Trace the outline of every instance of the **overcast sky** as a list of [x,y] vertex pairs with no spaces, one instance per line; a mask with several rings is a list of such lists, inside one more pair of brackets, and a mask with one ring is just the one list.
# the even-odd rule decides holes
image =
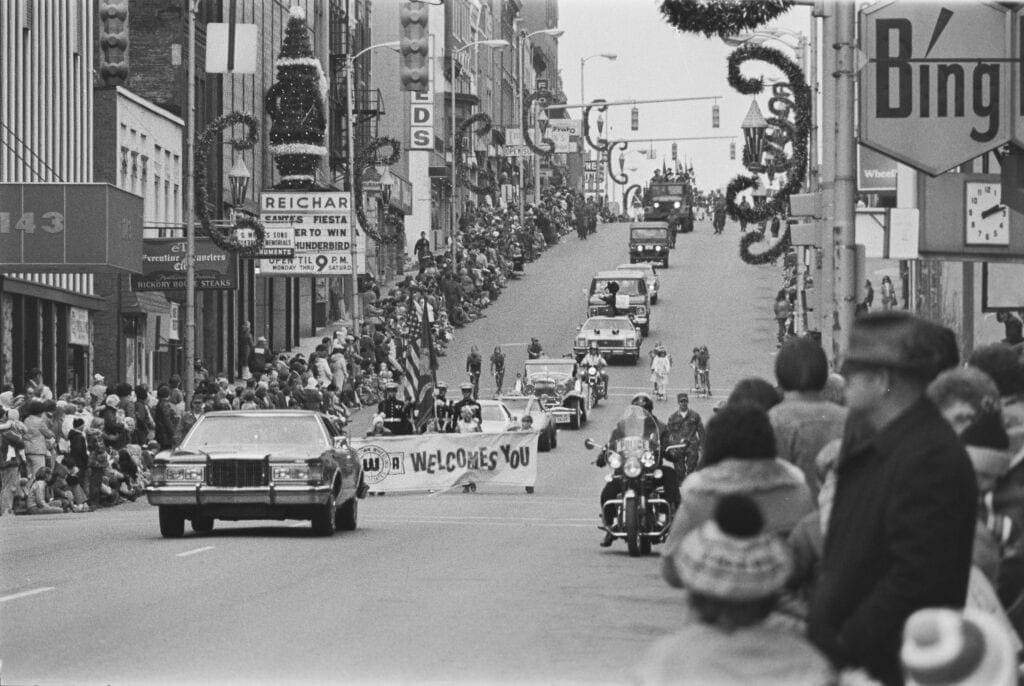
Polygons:
[[[617,53],[617,61],[596,58],[586,61],[585,88],[586,101],[598,98],[617,100],[704,96],[720,96],[721,128],[712,128],[710,101],[639,105],[639,131],[630,131],[630,105],[609,109],[612,140],[623,138],[736,135],[738,158],[743,147],[740,125],[752,98],[733,91],[727,83],[727,55],[732,50],[719,39],[681,33],[663,21],[657,0],[559,0],[560,25],[566,32],[559,40],[559,59],[564,89],[570,103],[580,103],[580,59],[586,56],[602,53]],[[685,156],[694,166],[699,187],[704,189],[721,188],[735,175],[744,171],[738,160],[729,160],[729,140],[679,142],[680,160]],[[658,155],[654,162],[639,154],[627,154],[627,167],[638,166],[638,171],[631,174],[630,183],[647,181],[654,168],[661,168],[663,155],[669,165],[671,142],[653,143]],[[796,7],[770,25],[808,34],[810,25],[809,7]],[[758,63],[767,78],[779,75],[772,67]],[[759,106],[767,113],[767,98],[759,98]],[[630,150],[652,146],[631,143]],[[788,51],[775,41],[769,45]],[[580,109],[570,115],[580,117]]]

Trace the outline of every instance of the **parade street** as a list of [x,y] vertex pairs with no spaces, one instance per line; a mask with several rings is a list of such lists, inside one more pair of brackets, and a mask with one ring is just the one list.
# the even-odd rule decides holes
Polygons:
[[[605,471],[592,465],[595,455],[582,446],[586,436],[603,443],[632,393],[650,389],[647,351],[663,340],[674,360],[667,402],[656,402],[655,412],[663,420],[674,408],[674,393],[691,387],[690,350],[701,343],[710,346],[713,399],[691,402],[706,421],[714,405],[738,379],[752,374],[772,379],[775,329],[770,307],[780,269],[745,265],[737,258],[738,227],[730,223],[725,235],[714,236],[709,222],[699,222],[695,234],[680,234],[669,270],[660,270],[661,292],[639,365],[614,364],[609,368],[611,392],[581,431],[559,430],[557,450],[540,455],[535,493],[486,491],[374,496],[360,502],[359,530],[323,538],[312,535],[308,522],[219,522],[211,534],[161,539],[155,509],[142,501],[77,516],[3,517],[0,526],[2,680],[4,684],[383,682],[621,682],[628,679],[639,655],[655,639],[677,628],[682,596],[660,580],[656,556],[630,558],[623,543],[599,548],[598,499]],[[531,336],[539,337],[547,355],[568,353],[576,326],[583,321],[590,274],[628,261],[626,225],[604,224],[585,242],[569,236],[526,267],[527,277],[511,284],[482,319],[458,330],[437,375],[454,389],[465,379],[465,355],[476,344],[486,359],[496,344],[506,348],[512,380]],[[485,367],[480,397],[489,397],[493,389]]]

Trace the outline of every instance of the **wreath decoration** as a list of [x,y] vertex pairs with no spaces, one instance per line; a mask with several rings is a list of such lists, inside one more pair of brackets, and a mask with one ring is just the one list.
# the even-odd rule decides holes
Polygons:
[[660,9],[665,21],[680,31],[702,34],[706,37],[726,37],[750,30],[771,21],[789,10],[795,3],[791,0],[759,0],[755,2],[745,2],[734,0],[663,0]]
[[492,132],[491,119],[486,113],[478,113],[465,119],[457,130],[455,149],[455,160],[457,160],[456,180],[471,191],[478,194],[490,194],[497,190],[494,174],[487,170],[480,170],[480,177],[484,182],[479,185],[475,184],[470,180],[467,167],[461,163],[463,151],[463,139],[471,127],[478,122],[482,125],[473,132],[478,136],[482,136]]
[[596,99],[590,104],[586,106],[583,111],[583,131],[584,139],[590,147],[600,153],[605,152],[608,146],[608,141],[603,138],[598,138],[596,143],[591,139],[590,132],[589,116],[592,109],[596,107],[599,113],[607,112],[608,107],[605,99]]
[[[243,137],[232,139],[230,143],[233,149],[239,151],[250,149],[254,147],[259,138],[259,123],[252,115],[233,111],[214,119],[205,129],[196,141],[194,182],[195,204],[195,213],[203,231],[216,246],[226,251],[235,253],[242,257],[255,257],[263,247],[265,239],[265,228],[258,219],[250,217],[238,217],[234,225],[225,231],[211,226],[208,203],[207,172],[209,151],[225,129],[239,124],[247,128]],[[238,229],[247,229],[253,231],[255,242],[242,244],[239,240]]]
[[[763,46],[741,46],[730,55],[728,63],[728,79],[731,86],[742,94],[754,95],[763,92],[762,79],[749,79],[742,76],[740,67],[744,62],[752,60],[766,62],[780,69],[788,78],[788,89],[793,93],[793,101],[789,100],[783,89],[776,88],[769,108],[773,114],[794,114],[793,123],[783,116],[774,116],[767,120],[776,132],[769,141],[770,148],[776,155],[769,174],[783,173],[787,175],[785,183],[761,206],[750,208],[742,208],[736,200],[739,193],[748,188],[758,188],[758,177],[738,176],[728,184],[726,194],[726,209],[731,218],[754,223],[763,221],[787,209],[789,196],[799,191],[806,175],[808,156],[808,143],[811,124],[810,115],[811,95],[800,67],[778,50]],[[792,146],[792,155],[785,160],[785,146],[789,142]],[[741,244],[741,256],[750,256],[749,251]],[[744,161],[749,160],[750,154],[744,146]],[[787,243],[789,239],[782,239],[776,248]],[[755,240],[745,238],[747,247]],[[766,262],[751,262],[757,264]]]
[[[363,172],[368,166],[376,164],[392,165],[400,159],[401,153],[401,143],[395,138],[384,136],[373,139],[356,157],[353,172],[354,190],[353,199],[354,207],[358,221],[368,237],[378,243],[382,243],[382,237],[371,225],[366,216],[363,204]],[[381,158],[379,154],[379,149],[390,147],[391,152]]]
[[554,153],[555,145],[553,140],[543,138],[542,143],[547,143],[547,149],[538,146],[533,140],[528,124],[529,116],[533,103],[539,100],[551,101],[552,97],[552,93],[547,90],[539,90],[532,93],[524,99],[522,115],[522,129],[524,141],[529,148],[538,155],[544,156],[548,156]]
[[789,226],[787,225],[783,234],[778,242],[766,251],[759,253],[750,252],[750,246],[764,240],[764,235],[759,231],[750,231],[743,236],[740,242],[740,257],[746,264],[759,265],[773,263],[788,252],[791,247],[791,235]]

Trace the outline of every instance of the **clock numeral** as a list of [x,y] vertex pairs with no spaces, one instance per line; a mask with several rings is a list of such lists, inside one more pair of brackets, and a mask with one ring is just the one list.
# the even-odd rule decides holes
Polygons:
[[972,199],[971,197],[971,202],[976,205],[978,203],[978,199],[977,197],[973,197]]

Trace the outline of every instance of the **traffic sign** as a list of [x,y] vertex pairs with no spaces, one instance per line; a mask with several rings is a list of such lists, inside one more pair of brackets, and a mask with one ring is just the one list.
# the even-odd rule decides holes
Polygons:
[[1011,121],[1011,13],[998,3],[987,0],[945,4],[904,0],[892,0],[871,6],[861,12],[861,43],[870,61],[860,74],[860,142],[929,174],[937,175],[1008,142],[1014,130]]

